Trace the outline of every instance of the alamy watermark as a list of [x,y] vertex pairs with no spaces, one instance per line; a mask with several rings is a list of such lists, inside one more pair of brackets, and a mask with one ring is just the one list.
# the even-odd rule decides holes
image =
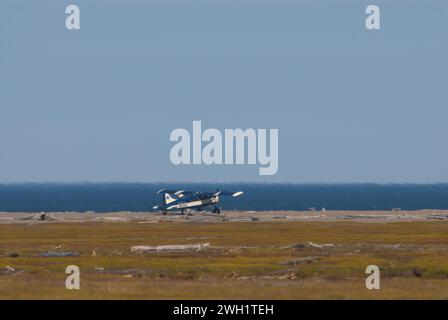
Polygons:
[[256,129],[251,128],[245,129],[224,129],[224,134],[219,130],[212,127],[202,131],[202,121],[193,121],[192,130],[192,135],[187,129],[181,128],[174,129],[170,135],[170,141],[177,143],[172,146],[170,153],[170,160],[175,165],[187,165],[194,164],[219,165],[224,164],[229,165],[238,164],[236,165],[250,164],[248,165],[260,164],[259,175],[275,175],[278,170],[278,129]]
[[376,265],[370,265],[366,267],[365,273],[370,275],[366,278],[365,283],[366,288],[370,290],[374,289],[379,291],[380,287],[380,270],[378,266]]
[[79,290],[80,288],[80,270],[78,266],[74,265],[70,265],[66,267],[65,273],[70,275],[66,278],[66,280],[65,285],[67,290]]
[[70,5],[68,6],[67,6],[65,11],[68,16],[66,18],[65,25],[67,30],[80,30],[80,10],[79,6],[75,5]]
[[[65,11],[66,15],[65,25],[67,30],[80,30],[80,9],[78,5],[73,4],[66,7]],[[380,30],[380,8],[376,5],[368,5],[365,9],[365,14],[369,15],[365,18],[365,27],[369,30]]]

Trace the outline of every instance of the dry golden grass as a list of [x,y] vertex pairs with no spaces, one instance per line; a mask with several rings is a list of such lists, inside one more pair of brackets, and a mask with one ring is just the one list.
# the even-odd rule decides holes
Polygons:
[[[433,299],[448,299],[448,223],[441,221],[379,223],[339,222],[230,222],[199,224],[189,222],[144,224],[111,222],[81,223],[44,223],[0,225],[0,299],[5,299],[182,299],[356,299],[424,298]],[[200,252],[136,254],[130,252],[130,246],[199,243],[211,243],[212,248]],[[81,268],[81,290],[65,290],[65,267],[73,263]],[[381,270],[381,290],[367,290],[364,285],[366,265],[377,264]],[[39,257],[39,253],[50,251],[79,251],[80,257],[50,258]],[[308,242],[333,243],[334,247],[321,249],[309,247],[294,249],[289,245]],[[286,265],[282,262],[307,256],[318,257],[310,263],[302,262],[296,265]],[[5,266],[12,266],[18,273],[1,272]],[[19,257],[8,257],[14,251]],[[101,272],[96,267],[105,268]]]

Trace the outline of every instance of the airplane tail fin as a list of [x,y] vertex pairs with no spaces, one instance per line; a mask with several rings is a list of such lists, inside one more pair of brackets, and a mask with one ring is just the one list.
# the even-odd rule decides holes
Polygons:
[[164,193],[164,204],[166,205],[171,203],[177,200],[174,198],[173,197],[173,196],[168,193]]

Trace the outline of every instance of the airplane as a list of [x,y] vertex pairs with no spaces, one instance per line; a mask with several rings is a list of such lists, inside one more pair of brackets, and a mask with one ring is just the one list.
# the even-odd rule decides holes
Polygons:
[[217,205],[220,200],[220,196],[228,196],[237,197],[243,194],[243,191],[230,192],[226,191],[206,192],[180,190],[162,189],[156,192],[159,194],[163,194],[162,203],[163,204],[154,206],[153,209],[160,210],[165,215],[172,210],[180,210],[182,214],[189,215],[192,210],[195,210],[199,212],[203,212],[208,208],[213,208],[210,210],[214,213],[220,214],[221,210]]

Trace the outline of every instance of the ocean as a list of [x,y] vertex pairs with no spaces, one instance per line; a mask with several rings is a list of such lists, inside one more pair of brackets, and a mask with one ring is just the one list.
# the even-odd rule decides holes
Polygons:
[[0,184],[0,212],[42,212],[86,211],[105,212],[130,211],[152,211],[152,206],[161,202],[161,195],[156,194],[157,190],[164,188],[205,191],[216,191],[217,187],[221,190],[236,191],[241,190],[245,192],[243,196],[237,198],[227,197],[222,198],[221,206],[226,210],[251,210],[255,211],[270,210],[307,210],[311,208],[333,210],[390,210],[394,208],[405,210],[436,209],[448,209],[448,184],[222,184],[218,185],[210,184],[157,184],[135,183],[113,183],[97,184],[90,183],[86,184]]

